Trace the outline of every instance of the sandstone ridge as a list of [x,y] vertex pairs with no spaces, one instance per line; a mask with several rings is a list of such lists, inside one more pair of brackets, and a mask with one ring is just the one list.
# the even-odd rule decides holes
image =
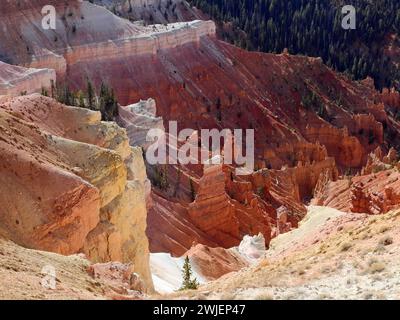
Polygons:
[[55,70],[47,69],[39,69],[27,68],[10,65],[0,61],[0,95],[17,96],[23,93],[31,94],[29,93],[39,92],[43,89],[50,89],[52,80],[55,84],[56,78]]
[[38,95],[30,95],[7,100],[0,105],[1,121],[1,129],[4,133],[0,142],[1,146],[2,167],[0,177],[3,187],[0,200],[4,203],[1,217],[1,234],[19,244],[30,248],[55,252],[67,255],[83,251],[90,260],[97,262],[116,261],[133,263],[135,270],[145,282],[148,290],[153,290],[148,263],[148,242],[145,235],[146,223],[146,205],[145,201],[147,180],[141,150],[130,147],[125,131],[113,123],[101,122],[100,113],[62,105],[49,98]]

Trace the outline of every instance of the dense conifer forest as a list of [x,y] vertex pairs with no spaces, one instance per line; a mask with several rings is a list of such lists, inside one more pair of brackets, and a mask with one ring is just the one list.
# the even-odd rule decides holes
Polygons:
[[[399,68],[394,66],[388,55],[384,55],[384,47],[388,42],[389,35],[398,34],[400,29],[400,0],[354,0],[348,1],[332,0],[191,0],[191,4],[201,9],[220,25],[220,34],[223,39],[246,49],[277,53],[281,53],[286,47],[291,54],[300,54],[322,57],[325,63],[339,71],[347,73],[356,80],[371,76],[375,81],[377,88],[399,86],[400,78]],[[357,26],[355,30],[344,30],[341,25],[343,17],[341,10],[343,5],[353,5],[357,11]],[[230,27],[226,27],[228,22]]]

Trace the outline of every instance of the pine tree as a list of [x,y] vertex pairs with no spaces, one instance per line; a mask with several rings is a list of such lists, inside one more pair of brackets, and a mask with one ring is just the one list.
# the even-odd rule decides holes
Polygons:
[[[363,79],[368,75],[374,78],[377,88],[388,87],[395,85],[399,86],[400,80],[400,74],[391,70],[399,68],[386,68],[387,65],[394,65],[384,52],[386,35],[398,33],[400,29],[400,1],[388,0],[353,0],[357,10],[357,29],[346,32],[342,29],[341,23],[343,16],[340,9],[344,1],[298,0],[245,0],[241,1],[223,0],[189,0],[190,3],[209,15],[219,26],[221,37],[225,40],[249,50],[259,50],[270,52],[281,53],[284,48],[288,48],[290,53],[321,57],[325,63],[341,72],[348,72],[357,80]],[[225,22],[231,22],[231,30],[225,30]],[[362,44],[362,51],[359,45],[353,46],[354,42]]]
[[56,98],[56,89],[54,81],[55,80],[51,80],[51,96],[52,98]]
[[91,82],[89,78],[87,78],[87,96],[88,108],[92,110],[94,110],[96,109],[95,96],[95,90],[92,83]]
[[183,267],[182,272],[183,278],[183,282],[181,287],[180,290],[195,290],[198,288],[199,284],[196,278],[192,278],[192,271],[189,258],[190,257],[186,256]]
[[48,92],[46,88],[42,87],[41,92],[42,95],[44,96],[48,96]]
[[100,111],[102,115],[102,119],[105,121],[114,121],[115,117],[119,116],[118,115],[118,103],[115,97],[115,95],[113,89],[110,89],[106,84],[102,83],[101,86],[100,90],[99,103],[99,111]]
[[77,94],[76,93],[78,102],[78,107],[82,108],[86,108],[84,93],[80,90],[79,90]]

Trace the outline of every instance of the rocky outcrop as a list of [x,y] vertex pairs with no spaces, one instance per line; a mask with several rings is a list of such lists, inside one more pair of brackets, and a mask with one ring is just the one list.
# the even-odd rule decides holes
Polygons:
[[[161,118],[166,129],[168,120],[178,120],[178,127],[198,130],[202,128],[255,129],[255,154],[256,172],[243,178],[232,177],[225,172],[224,184],[211,189],[204,184],[207,179],[201,166],[171,166],[159,169],[169,182],[161,188],[155,184],[149,217],[157,225],[148,226],[153,233],[149,236],[155,248],[176,253],[189,249],[193,241],[209,242],[215,245],[227,246],[238,243],[244,234],[264,234],[267,245],[271,237],[295,227],[305,214],[304,202],[317,193],[322,197],[320,202],[324,203],[331,196],[325,193],[322,177],[327,181],[326,187],[347,188],[345,182],[337,181],[339,174],[358,171],[367,164],[369,154],[379,146],[384,153],[392,143],[390,136],[399,132],[398,126],[387,111],[382,96],[374,90],[370,80],[354,82],[326,67],[321,59],[295,56],[286,53],[278,55],[244,51],[215,39],[214,23],[197,21],[167,25],[146,26],[119,18],[104,9],[86,2],[71,2],[68,6],[56,0],[58,13],[65,16],[64,23],[56,33],[58,40],[54,41],[54,32],[41,32],[40,49],[32,45],[38,37],[23,35],[23,45],[29,47],[31,52],[26,56],[20,47],[15,61],[27,63],[66,65],[65,75],[73,89],[82,89],[86,84],[86,75],[97,87],[103,81],[114,88],[120,103],[129,106],[120,108],[119,122],[128,130],[131,145],[144,146],[144,132],[152,126],[161,127]],[[30,4],[24,1],[25,18],[5,25],[5,30],[20,24],[30,25],[40,20],[31,9],[38,0]],[[111,229],[103,222],[97,235],[118,242]],[[6,8],[10,16],[18,15],[20,9],[9,4]],[[161,173],[150,167],[149,174],[155,180]],[[15,42],[16,34],[5,35],[6,43]],[[112,200],[104,204],[104,210],[117,204]],[[230,222],[223,226],[218,218],[219,214]],[[11,56],[9,46],[5,46],[4,55]],[[214,208],[218,214],[211,217],[206,212],[213,213]],[[119,256],[118,251],[104,254]],[[349,194],[344,203],[351,202]],[[196,192],[199,198],[192,203]],[[139,100],[147,101],[131,106]],[[155,99],[157,111],[154,104],[149,98]],[[96,251],[96,257],[104,256]],[[93,240],[90,246],[97,246]],[[64,64],[58,58],[66,60]]]
[[215,23],[211,21],[192,21],[192,22],[172,24],[167,26],[161,25],[153,25],[150,30],[145,29],[138,35],[128,38],[117,40],[77,46],[72,49],[67,51],[64,55],[68,65],[73,65],[77,63],[83,63],[88,61],[92,61],[93,57],[98,57],[105,61],[109,59],[123,59],[131,56],[150,55],[154,55],[161,51],[175,48],[189,44],[198,43],[203,36],[215,36]]
[[259,233],[263,234],[267,245],[271,237],[271,224],[275,210],[267,204],[259,197],[255,195],[250,182],[239,180],[228,167],[224,168],[223,165],[210,165],[205,167],[204,172],[204,176],[200,179],[195,201],[189,205],[188,211],[191,219],[195,225],[207,234],[217,243],[221,246],[227,248],[235,246],[239,244],[245,234],[254,235]]
[[111,297],[113,299],[140,299],[141,297],[140,293],[146,290],[145,284],[142,281],[137,273],[133,272],[135,266],[128,264],[123,264],[119,262],[109,262],[107,263],[101,263],[90,265],[87,270],[90,276],[96,281],[102,281],[107,283],[111,287],[106,291],[106,295]]
[[337,159],[339,165],[346,167],[360,167],[363,163],[365,152],[363,147],[357,137],[350,136],[347,128],[343,129],[337,129],[336,127],[330,126],[314,127],[308,126],[306,129],[306,137],[311,141],[320,143],[325,146],[331,155]]
[[382,214],[400,207],[400,197],[398,192],[400,177],[397,167],[389,166],[389,168],[383,168],[382,171],[376,171],[372,173],[353,177],[344,177],[334,182],[328,180],[315,196],[312,203],[330,207],[349,212],[373,214]]
[[220,165],[205,168],[204,175],[200,181],[198,190],[195,202],[189,206],[189,216],[200,229],[215,239],[217,243],[220,243],[227,247],[232,247],[237,245],[240,237],[239,230],[239,221],[235,214],[235,208],[225,191],[225,175]]
[[136,21],[138,20],[143,21],[147,24],[153,24],[155,23],[160,24],[187,21],[192,21],[203,17],[204,16],[201,11],[191,7],[188,2],[180,0],[118,0],[114,1],[106,0],[95,0],[96,4],[105,6],[111,11],[116,13],[116,14],[132,21]]
[[196,270],[196,272],[202,275],[206,280],[210,281],[215,280],[223,276],[232,272],[236,272],[248,266],[249,264],[243,257],[234,250],[229,250],[222,248],[212,248],[199,244],[190,249],[190,250],[184,254],[189,257],[191,263]]
[[383,89],[381,96],[384,103],[389,106],[393,108],[399,109],[400,107],[400,92],[396,91],[394,88],[390,89],[387,88]]
[[14,241],[28,247],[65,254],[70,254],[82,251],[94,262],[114,261],[129,262],[134,264],[135,271],[141,276],[150,291],[152,286],[148,262],[148,242],[146,236],[145,169],[140,150],[132,149],[129,145],[125,131],[112,123],[101,122],[100,113],[62,105],[49,98],[38,95],[33,95],[9,100],[0,106],[2,117],[2,130],[1,141],[4,159],[1,174],[2,186],[9,186],[1,192],[3,207],[1,232]]
[[119,107],[118,123],[127,130],[128,137],[132,144],[142,147],[146,150],[150,142],[146,140],[147,135],[150,129],[159,129],[165,131],[162,118],[156,116],[157,111],[156,106],[155,100],[150,98],[150,99],[143,101],[124,107]]
[[0,61],[0,95],[17,96],[21,95],[21,93],[30,94],[35,92],[39,92],[43,89],[47,90],[51,87],[51,83],[56,81],[56,76],[54,70],[46,69],[40,69],[26,68],[10,65]]
[[360,184],[355,185],[351,188],[350,193],[351,191],[351,212],[358,213],[372,213],[376,214],[379,213],[379,208],[374,208],[374,203],[370,195],[368,190],[364,190],[364,186],[361,182]]

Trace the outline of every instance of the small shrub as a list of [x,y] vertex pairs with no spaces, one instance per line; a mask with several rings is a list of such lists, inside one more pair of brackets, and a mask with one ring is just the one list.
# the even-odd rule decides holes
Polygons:
[[387,246],[393,244],[393,238],[389,236],[385,236],[387,237],[382,238],[379,242],[380,245]]
[[349,250],[352,246],[350,243],[346,242],[345,242],[341,244],[340,249],[341,252],[345,252]]

